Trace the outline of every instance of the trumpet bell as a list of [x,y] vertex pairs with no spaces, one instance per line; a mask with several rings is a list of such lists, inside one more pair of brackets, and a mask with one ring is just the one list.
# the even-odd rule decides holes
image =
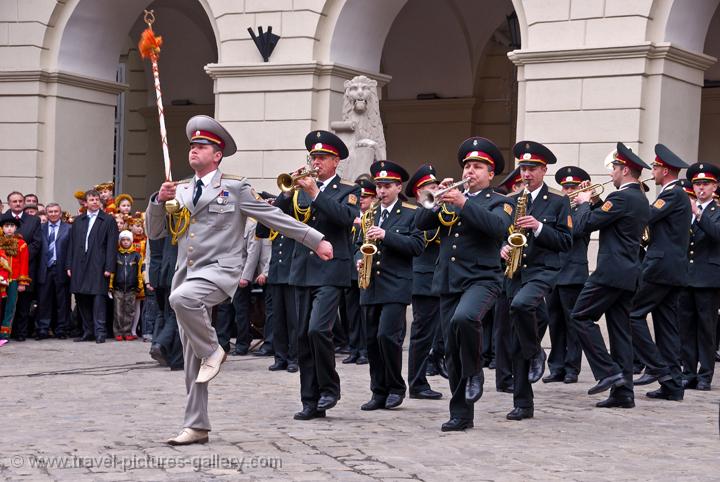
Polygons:
[[527,238],[524,234],[520,233],[513,233],[508,236],[507,243],[513,248],[519,248],[525,246],[527,242]]
[[279,189],[283,192],[289,192],[294,190],[294,181],[291,175],[286,173],[282,173],[277,178],[277,185]]
[[427,209],[433,209],[435,206],[435,196],[432,191],[427,189],[422,191],[418,195],[418,201],[420,205]]

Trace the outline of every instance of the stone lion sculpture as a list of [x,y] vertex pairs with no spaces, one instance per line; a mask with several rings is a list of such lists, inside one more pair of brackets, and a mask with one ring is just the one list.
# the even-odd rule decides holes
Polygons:
[[386,159],[386,144],[380,114],[376,80],[360,75],[344,83],[345,91],[342,111],[343,121],[331,122],[331,128],[346,144],[349,150],[349,157],[338,165],[338,172],[344,179],[353,180],[361,174],[369,172],[369,166],[375,159]]

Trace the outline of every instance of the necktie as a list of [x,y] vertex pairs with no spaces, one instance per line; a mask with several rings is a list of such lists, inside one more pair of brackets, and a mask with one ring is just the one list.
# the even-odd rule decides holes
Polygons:
[[56,231],[56,225],[50,223],[49,228],[48,243],[47,264],[48,268],[52,266],[56,259],[55,251]]
[[195,207],[197,203],[202,194],[202,191],[203,183],[201,179],[198,179],[196,183],[196,187],[194,196],[193,197],[193,204]]
[[381,213],[381,216],[378,225],[379,227],[382,226],[382,225],[387,218],[388,216],[388,211],[387,209],[383,209]]

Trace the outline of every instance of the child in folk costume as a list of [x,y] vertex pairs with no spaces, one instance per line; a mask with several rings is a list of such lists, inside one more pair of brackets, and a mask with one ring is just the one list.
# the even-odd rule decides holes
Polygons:
[[[147,237],[144,231],[144,217],[142,212],[136,212],[133,216],[128,219],[128,227],[133,235],[133,246],[135,250],[141,257],[141,271],[145,272],[145,257],[147,241]],[[138,292],[136,299],[135,312],[131,332],[132,336],[137,336],[137,327],[142,313],[141,306],[145,296],[144,289],[142,292]]]
[[6,291],[5,295],[2,299],[0,314],[3,318],[0,327],[0,346],[6,344],[10,337],[14,317],[18,294],[25,291],[31,280],[28,274],[29,270],[29,256],[28,247],[21,235],[15,232],[20,227],[20,222],[9,213],[0,218],[0,224],[2,228],[2,236],[0,236],[0,249],[4,253],[9,266]]
[[127,216],[131,216],[134,199],[128,194],[123,193],[115,197],[116,213],[120,213]]
[[131,341],[137,338],[131,331],[136,309],[136,297],[144,293],[141,268],[142,258],[133,245],[133,234],[126,230],[119,233],[119,243],[115,273],[110,276],[110,289],[114,303],[113,331],[117,341]]
[[114,186],[114,182],[110,181],[101,183],[95,186],[95,190],[99,192],[101,201],[102,201],[103,209],[107,214],[114,215],[117,209],[115,201],[113,197]]

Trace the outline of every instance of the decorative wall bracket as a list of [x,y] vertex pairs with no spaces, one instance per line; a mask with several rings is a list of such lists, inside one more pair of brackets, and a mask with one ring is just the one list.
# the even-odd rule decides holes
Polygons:
[[256,35],[251,27],[247,29],[255,44],[263,58],[264,62],[268,62],[269,58],[278,42],[280,38],[278,35],[272,33],[272,26],[267,26],[267,32],[263,32],[263,28],[259,25],[258,30],[258,34]]

